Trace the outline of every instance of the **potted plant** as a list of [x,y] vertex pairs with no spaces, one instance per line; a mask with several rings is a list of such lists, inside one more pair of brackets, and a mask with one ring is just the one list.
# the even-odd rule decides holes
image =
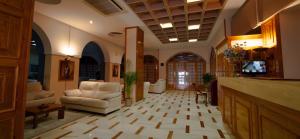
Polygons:
[[208,73],[206,73],[207,74],[204,74],[203,78],[203,82],[206,90],[207,92],[210,82],[214,79],[213,75],[212,75]]
[[124,75],[125,90],[126,94],[126,103],[125,101],[126,106],[131,106],[132,104],[132,100],[131,95],[132,91],[132,87],[136,81],[137,80],[137,76],[136,72],[126,72]]

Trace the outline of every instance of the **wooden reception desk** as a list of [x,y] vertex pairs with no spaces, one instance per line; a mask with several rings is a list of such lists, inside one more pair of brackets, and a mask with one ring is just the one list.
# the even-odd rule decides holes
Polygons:
[[219,99],[219,108],[222,113],[223,119],[231,129],[238,139],[300,139],[300,81],[272,80],[265,80],[245,78],[231,78],[221,77],[218,78],[219,92],[218,91]]

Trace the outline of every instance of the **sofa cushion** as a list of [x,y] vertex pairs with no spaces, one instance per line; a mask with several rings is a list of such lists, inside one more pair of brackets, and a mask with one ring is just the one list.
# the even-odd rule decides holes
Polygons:
[[120,84],[121,83],[113,82],[102,82],[104,83],[99,83],[98,86],[98,90],[101,91],[105,91],[116,92],[120,92],[121,87]]
[[107,100],[117,97],[121,96],[121,93],[120,92],[110,93],[112,92],[108,93],[103,93],[103,91],[100,95],[99,93],[99,97],[101,97],[101,99]]
[[39,92],[28,92],[27,95],[26,100],[28,101],[42,99],[50,97],[53,97],[54,95],[54,93],[52,92],[47,91],[43,90]]
[[48,98],[38,99],[27,101],[26,102],[26,107],[32,107],[39,106],[43,104],[51,104],[56,102],[54,101],[56,101],[54,97],[46,97]]
[[71,90],[65,90],[64,93],[66,96],[72,96],[77,97],[81,96],[82,93],[81,92],[79,89],[75,89]]
[[109,102],[104,100],[95,99],[91,98],[77,97],[70,97],[65,96],[61,97],[61,99],[62,104],[63,103],[72,104],[86,106],[100,108],[105,108],[109,107]]
[[26,95],[26,101],[29,101],[37,99],[36,98],[36,94],[38,93],[32,92],[28,92]]
[[82,90],[97,90],[98,84],[98,82],[84,81],[83,80],[80,84],[80,85],[79,89]]
[[119,96],[122,94],[120,93],[115,93],[108,91],[97,91],[83,90],[80,96],[81,97],[89,98],[98,99],[108,99]]
[[27,83],[27,93],[32,92],[40,92],[42,90],[42,86],[41,86],[40,82],[29,82],[31,83]]

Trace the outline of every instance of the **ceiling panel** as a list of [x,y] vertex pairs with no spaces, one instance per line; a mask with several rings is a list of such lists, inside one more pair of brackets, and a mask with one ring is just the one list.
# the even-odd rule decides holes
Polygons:
[[[200,0],[195,2],[189,3],[185,0],[124,0],[138,16],[148,27],[154,34],[162,43],[170,43],[187,42],[191,39],[198,39],[198,41],[203,41],[207,40],[210,33],[213,28],[216,21],[220,13],[224,6],[224,0]],[[173,27],[167,28],[163,28],[159,25],[162,23],[171,23]],[[200,25],[199,29],[188,30],[188,26],[190,25]],[[170,38],[177,38],[179,41],[169,41]]]

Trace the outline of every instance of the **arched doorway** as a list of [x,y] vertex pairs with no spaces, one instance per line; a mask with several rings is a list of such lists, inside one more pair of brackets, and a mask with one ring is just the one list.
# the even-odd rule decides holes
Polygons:
[[194,83],[199,84],[203,84],[203,75],[205,72],[206,67],[206,63],[204,59],[201,57],[193,53],[187,53],[189,52],[185,53],[181,53],[177,54],[169,59],[167,63],[167,85],[168,89],[177,89],[182,90],[186,89]]
[[30,80],[34,80],[39,81],[42,85],[44,81],[44,70],[45,60],[44,45],[40,37],[36,31],[34,30],[32,30],[32,39],[30,49],[30,53],[29,70],[28,79]]
[[158,61],[154,56],[150,55],[145,55],[144,58],[144,81],[146,82],[155,83],[158,79],[159,73],[158,69],[159,63]]
[[80,72],[79,70],[80,81],[95,80],[104,80],[105,78],[105,66],[104,55],[99,45],[94,42],[89,42],[85,47],[83,50],[81,59],[80,60]]

